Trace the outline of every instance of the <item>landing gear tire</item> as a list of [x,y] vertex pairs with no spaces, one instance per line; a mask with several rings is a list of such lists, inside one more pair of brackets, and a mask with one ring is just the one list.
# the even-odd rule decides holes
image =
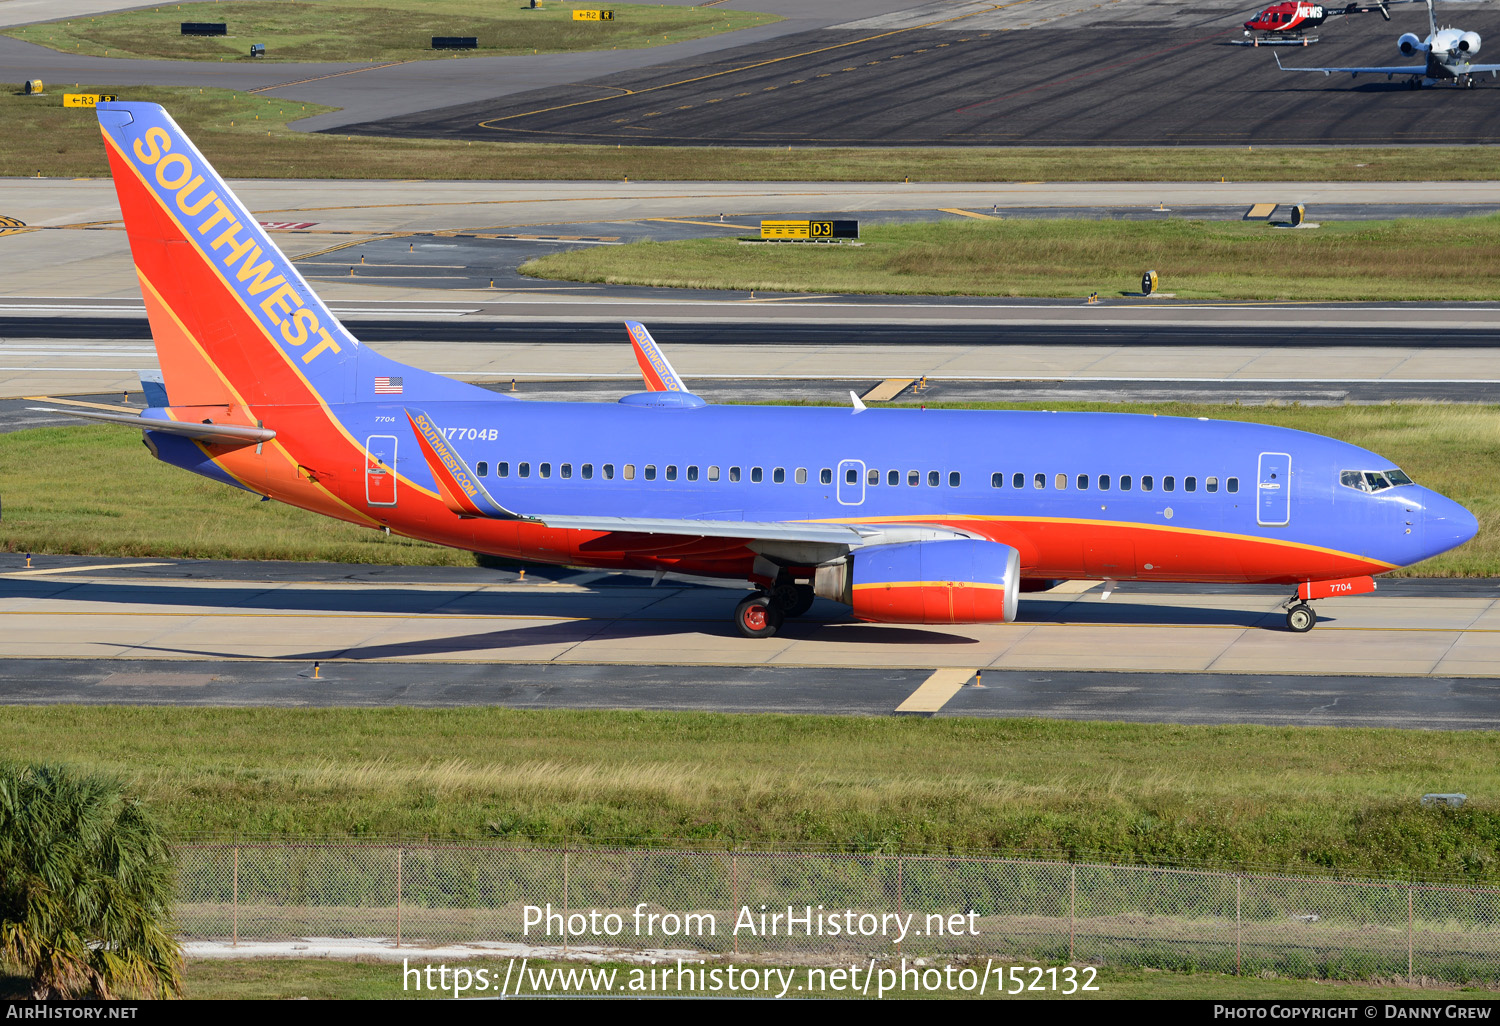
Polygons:
[[1310,631],[1315,626],[1317,618],[1311,606],[1300,602],[1293,605],[1288,609],[1286,617],[1287,628],[1293,632],[1304,633]]
[[785,617],[799,617],[808,612],[812,605],[815,597],[812,587],[806,585],[784,584],[775,587],[772,592],[773,602]]
[[761,594],[747,598],[739,603],[735,611],[735,624],[741,634],[748,638],[766,638],[774,636],[782,625],[785,616],[770,596]]

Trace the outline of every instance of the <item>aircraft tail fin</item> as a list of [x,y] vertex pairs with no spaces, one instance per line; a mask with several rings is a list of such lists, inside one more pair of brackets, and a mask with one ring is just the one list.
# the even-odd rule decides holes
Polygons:
[[493,397],[492,392],[403,365],[366,349],[347,331],[162,106],[143,102],[104,102],[96,110],[160,362],[165,390],[175,403],[197,406],[328,405],[399,395],[427,400]]

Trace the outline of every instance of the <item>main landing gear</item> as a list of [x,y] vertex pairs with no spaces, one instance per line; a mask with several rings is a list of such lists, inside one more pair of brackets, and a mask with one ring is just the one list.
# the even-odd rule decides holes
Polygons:
[[1297,600],[1287,607],[1286,620],[1287,628],[1293,632],[1304,633],[1310,631],[1315,626],[1317,618],[1311,606],[1305,602]]
[[797,617],[806,613],[813,605],[814,595],[812,587],[806,585],[780,584],[770,589],[747,597],[737,605],[734,616],[735,624],[741,635],[750,638],[766,638],[774,636],[780,629],[786,617]]

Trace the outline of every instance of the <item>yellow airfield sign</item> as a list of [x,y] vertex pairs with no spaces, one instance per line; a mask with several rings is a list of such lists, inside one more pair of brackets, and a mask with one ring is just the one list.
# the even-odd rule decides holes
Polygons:
[[101,102],[109,102],[117,99],[115,94],[80,94],[64,94],[64,106],[78,108],[92,108]]

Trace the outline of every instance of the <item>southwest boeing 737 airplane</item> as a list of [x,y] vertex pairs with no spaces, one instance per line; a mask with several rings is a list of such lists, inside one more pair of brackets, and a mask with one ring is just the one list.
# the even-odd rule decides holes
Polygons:
[[946,624],[1013,621],[1020,592],[1069,578],[1118,581],[1252,582],[1287,586],[1287,627],[1304,632],[1316,623],[1309,600],[1374,590],[1373,576],[1444,552],[1475,536],[1476,518],[1454,502],[1421,486],[1379,455],[1327,437],[1247,423],[1134,415],[867,409],[853,396],[852,408],[714,407],[689,392],[640,323],[626,323],[649,390],[612,403],[528,402],[400,364],[362,345],[346,331],[165,111],[150,103],[108,102],[97,110],[166,389],[141,415],[78,414],[138,426],[156,458],[218,481],[344,521],[497,556],[570,566],[679,572],[750,582],[759,589],[738,604],[733,620],[746,637],[768,637],[820,596],[849,605],[858,619],[895,623]]

